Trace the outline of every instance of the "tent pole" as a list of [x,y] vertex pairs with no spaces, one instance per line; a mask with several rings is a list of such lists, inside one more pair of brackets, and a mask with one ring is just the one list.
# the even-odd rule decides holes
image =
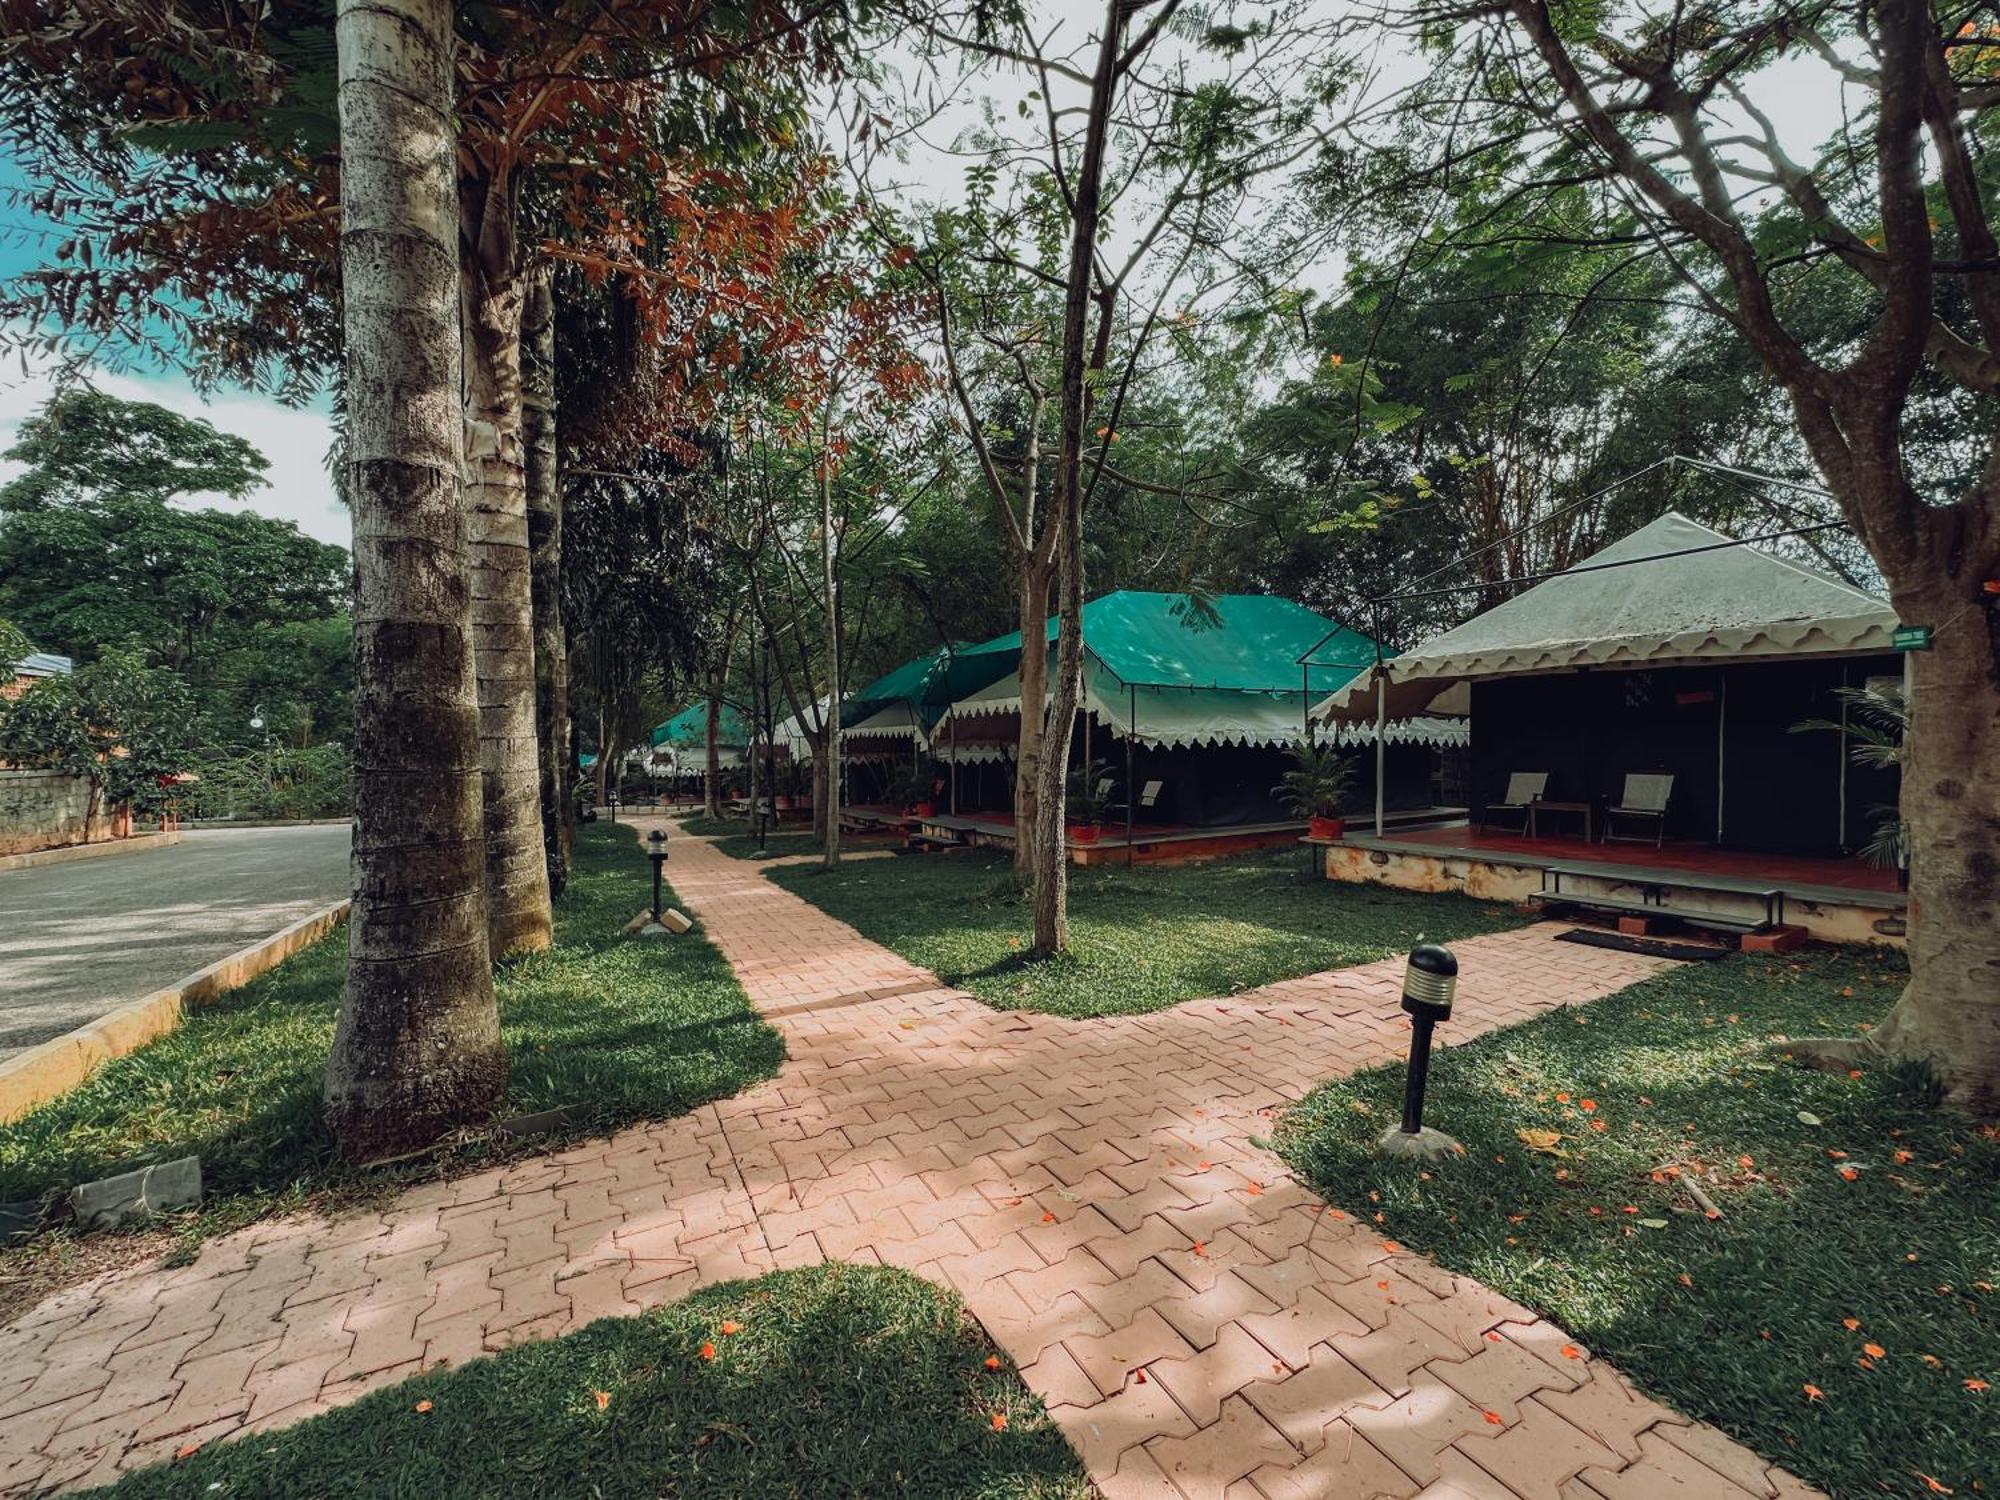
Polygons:
[[959,773],[959,761],[956,738],[956,717],[954,716],[951,724],[950,737],[951,758],[952,764],[950,786],[950,809],[953,816],[957,816],[959,795],[958,783]]
[[1726,754],[1725,756],[1728,676],[1725,668],[1719,675],[1717,750],[1718,789],[1717,796],[1716,844],[1720,848],[1724,838],[1726,799]]
[[1310,691],[1309,665],[1303,659],[1300,664],[1301,668],[1302,715],[1303,723],[1303,736],[1308,746],[1314,742],[1314,737]]
[[[1849,704],[1844,692],[1840,698],[1841,708],[1839,737],[1838,798],[1838,847],[1844,855],[1848,849],[1847,805]],[[1842,662],[1841,685],[1843,690],[1848,686],[1849,672],[1848,663]]]
[[1375,722],[1375,784],[1374,833],[1377,838],[1383,837],[1385,822],[1386,673],[1378,667],[1376,680],[1377,696]]
[[1134,861],[1133,837],[1134,833],[1134,794],[1133,773],[1134,743],[1136,736],[1136,685],[1128,684],[1129,702],[1128,724],[1125,739],[1125,798],[1127,811],[1126,826],[1126,863],[1129,869]]

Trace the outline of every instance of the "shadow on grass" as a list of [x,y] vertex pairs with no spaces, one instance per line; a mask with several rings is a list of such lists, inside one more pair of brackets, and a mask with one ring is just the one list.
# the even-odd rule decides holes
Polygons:
[[951,1295],[907,1273],[886,1268],[832,1265],[710,1287],[677,1304],[419,1377],[297,1426],[204,1450],[180,1464],[139,1472],[105,1493],[126,1500],[291,1495],[380,1500],[416,1496],[471,1496],[543,1500],[550,1495],[738,1500],[744,1497],[1005,1496],[1031,1500],[1087,1500],[1089,1485],[1063,1437],[1010,1367],[984,1369],[990,1348]]
[[[1936,1107],[1928,1076],[1902,1068],[1827,1075],[1784,1062],[1784,1038],[1857,1032],[1884,1014],[1904,979],[1899,957],[1816,949],[1795,959],[1748,958],[1684,966],[1588,1007],[1553,1014],[1436,1054],[1426,1121],[1459,1137],[1468,1153],[1421,1176],[1372,1155],[1371,1140],[1396,1116],[1403,1071],[1382,1068],[1325,1086],[1290,1111],[1277,1131],[1280,1153],[1337,1204],[1378,1198],[1388,1234],[1549,1315],[1645,1388],[1839,1496],[1933,1495],[1922,1474],[1965,1494],[1992,1484],[2000,1440],[2000,1405],[1966,1381],[2000,1383],[2000,1142]],[[1724,1216],[1709,1221],[1680,1183],[1696,1175]],[[1544,1150],[1532,1150],[1522,1131],[1556,1131]]]
[[1280,850],[1182,867],[1080,869],[1069,874],[1072,957],[1055,963],[1031,960],[1032,907],[1013,875],[1009,859],[968,854],[860,864],[830,872],[790,867],[770,871],[767,877],[998,1009],[1031,1009],[1080,1018],[1139,1012],[1385,957],[1425,940],[1447,941],[1516,925],[1523,919],[1510,909],[1460,898],[1330,882],[1301,870],[1296,852]]
[[[650,896],[650,873],[627,828],[598,824],[581,829],[571,886],[557,905],[557,942],[550,950],[507,962],[496,976],[502,1028],[511,1055],[507,1114],[525,1114],[567,1105],[573,1112],[567,1136],[606,1130],[635,1119],[673,1116],[773,1074],[783,1059],[782,1040],[755,1016],[726,961],[698,930],[663,944],[623,939],[619,929]],[[358,1178],[338,1162],[320,1117],[320,1086],[341,990],[347,935],[337,932],[256,981],[191,1014],[180,1030],[102,1068],[82,1086],[0,1133],[0,1200],[30,1197],[140,1163],[198,1153],[210,1199],[314,1189]]]

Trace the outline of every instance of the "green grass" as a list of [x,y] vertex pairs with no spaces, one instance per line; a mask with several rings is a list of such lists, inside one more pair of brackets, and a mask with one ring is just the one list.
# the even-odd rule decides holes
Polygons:
[[799,866],[773,869],[767,877],[998,1009],[1033,1009],[1076,1018],[1138,1013],[1402,952],[1420,940],[1447,941],[1520,924],[1523,919],[1510,909],[1450,895],[1429,895],[1325,880],[1308,874],[1298,850],[1283,850],[1178,867],[1085,867],[1069,872],[1072,956],[1050,962],[1023,959],[1032,935],[1032,908],[1004,858],[971,853],[856,863],[833,872]]
[[[1815,949],[1793,961],[1745,957],[1683,967],[1583,1010],[1560,1011],[1436,1056],[1426,1121],[1459,1137],[1467,1154],[1421,1176],[1371,1156],[1368,1144],[1399,1115],[1402,1069],[1379,1069],[1319,1089],[1282,1119],[1277,1142],[1286,1159],[1338,1204],[1379,1206],[1387,1234],[1549,1315],[1654,1394],[1840,1496],[1931,1495],[1926,1475],[1964,1495],[1995,1492],[2000,1462],[2000,1138],[1937,1108],[1923,1070],[1872,1069],[1855,1078],[1783,1061],[1784,1038],[1855,1034],[1886,1011],[1903,977],[1899,958]],[[1697,1173],[1724,1217],[1710,1222],[1664,1169]],[[1518,1131],[1560,1131],[1559,1157],[1528,1149]]]
[[705,1288],[681,1303],[415,1378],[305,1423],[203,1450],[179,1464],[141,1471],[100,1494],[164,1500],[279,1496],[349,1500],[571,1496],[739,1500],[743,1497],[989,1497],[995,1500],[1087,1500],[1090,1489],[1073,1452],[1010,1366],[986,1370],[990,1348],[952,1295],[904,1271],[832,1264]]
[[[146,1162],[199,1154],[212,1217],[219,1198],[240,1218],[360,1176],[339,1162],[320,1116],[320,1088],[341,988],[347,936],[342,929],[246,987],[191,1013],[180,1030],[101,1068],[84,1085],[0,1131],[0,1201],[21,1199]],[[782,1060],[782,1040],[753,1012],[726,961],[697,930],[669,942],[636,942],[619,930],[650,899],[650,872],[628,829],[597,824],[580,829],[574,878],[557,905],[556,944],[548,951],[506,963],[497,978],[502,1026],[511,1057],[507,1115],[570,1107],[565,1136],[599,1133],[632,1120],[675,1115],[773,1074]]]
[[791,824],[768,830],[764,848],[760,850],[753,826],[742,819],[698,816],[683,820],[681,827],[689,833],[710,838],[719,852],[738,859],[764,859],[819,852],[820,842],[810,829]]

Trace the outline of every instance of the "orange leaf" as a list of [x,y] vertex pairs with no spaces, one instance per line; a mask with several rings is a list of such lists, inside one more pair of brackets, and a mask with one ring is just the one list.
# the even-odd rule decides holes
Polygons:
[[428,1413],[434,1409],[434,1403],[427,1398],[416,1403],[413,1410],[418,1413]]
[[1860,1326],[1859,1320],[1851,1317],[1842,1319],[1842,1326],[1849,1331],[1856,1331]]
[[1738,1157],[1738,1165],[1747,1170],[1753,1168],[1754,1164],[1752,1157],[1746,1154]]
[[1566,1092],[1558,1092],[1554,1097],[1557,1103],[1568,1104],[1572,1097]]
[[1983,1379],[1969,1378],[1963,1382],[1964,1388],[1973,1393],[1982,1393],[1990,1389],[1989,1383]]
[[1898,1164],[1906,1164],[1913,1159],[1913,1153],[1905,1149],[1900,1149],[1893,1153],[1893,1160]]
[[1843,1180],[1850,1182],[1857,1181],[1860,1174],[1857,1169],[1850,1167],[1840,1169],[1839,1174]]
[[990,1423],[991,1429],[995,1431],[1002,1431],[1006,1429],[1008,1422],[1005,1413],[996,1411],[991,1416]]
[[1581,1350],[1573,1345],[1566,1345],[1559,1351],[1564,1358],[1575,1360],[1583,1357]]
[[173,1458],[175,1462],[183,1461],[199,1452],[202,1445],[196,1442],[185,1444],[176,1449]]
[[984,1368],[990,1372],[997,1371],[1001,1368],[1001,1360],[995,1355],[988,1355],[984,1361]]
[[1498,1426],[1504,1424],[1504,1419],[1497,1413],[1489,1410],[1482,1413],[1485,1421],[1489,1424]]
[[1503,1336],[1495,1330],[1488,1330],[1484,1336],[1489,1342],[1499,1343],[1503,1342]]
[[597,1409],[601,1411],[607,1408],[611,1400],[610,1393],[601,1390],[594,1392]]
[[1040,1222],[1047,1223],[1055,1222],[1055,1214],[1051,1211],[1045,1211]]
[[1824,1399],[1824,1392],[1815,1385],[1808,1383],[1802,1386],[1803,1391],[1809,1401],[1818,1401]]
[[1247,1184],[1246,1191],[1249,1195],[1258,1196],[1262,1194],[1263,1190],[1262,1184],[1254,1181]]
[[1879,1359],[1885,1357],[1886,1352],[1881,1345],[1871,1342],[1863,1344],[1864,1353],[1872,1358]]
[[1205,1242],[1197,1241],[1192,1244],[1192,1253],[1198,1257],[1205,1257],[1206,1253],[1205,1248]]
[[711,1342],[703,1342],[699,1352],[701,1358],[706,1361],[712,1361],[716,1356],[715,1345]]
[[1134,1375],[1135,1383],[1142,1385],[1148,1383],[1148,1378],[1144,1368],[1135,1370]]
[[1580,1101],[1578,1106],[1584,1113],[1594,1113],[1598,1107],[1596,1101],[1590,1098],[1585,1098]]
[[1389,1253],[1399,1253],[1403,1247],[1397,1242],[1393,1240],[1384,1240],[1382,1243],[1382,1248]]
[[725,1320],[720,1327],[721,1333],[726,1336],[733,1335],[740,1331],[741,1325],[733,1321]]
[[1949,1495],[1955,1493],[1952,1489],[1933,1477],[1923,1474],[1918,1471],[1912,1471],[1916,1476],[1923,1480],[1929,1490],[1935,1494]]

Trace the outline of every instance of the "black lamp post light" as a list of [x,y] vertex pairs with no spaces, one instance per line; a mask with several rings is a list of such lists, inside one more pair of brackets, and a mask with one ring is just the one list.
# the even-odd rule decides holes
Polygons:
[[663,868],[669,857],[668,836],[664,829],[654,828],[643,843],[644,852],[652,867],[652,901],[648,911],[641,914],[627,930],[642,938],[664,938],[688,931],[692,924],[690,919],[677,910],[663,907]]
[[1412,1033],[1401,1122],[1387,1130],[1377,1143],[1377,1154],[1395,1158],[1431,1161],[1462,1154],[1464,1148],[1456,1139],[1422,1124],[1434,1027],[1450,1017],[1459,968],[1455,956],[1444,947],[1425,943],[1412,951],[1407,962],[1401,1005],[1411,1018]]

